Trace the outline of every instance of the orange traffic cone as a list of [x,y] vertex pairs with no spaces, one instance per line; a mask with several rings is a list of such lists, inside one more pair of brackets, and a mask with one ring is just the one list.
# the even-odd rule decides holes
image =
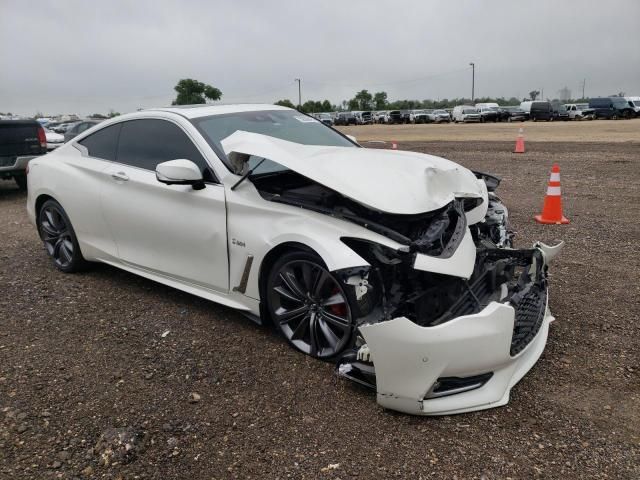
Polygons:
[[560,170],[558,165],[554,164],[552,169],[544,202],[542,214],[535,216],[535,220],[539,223],[544,224],[568,224],[569,220],[563,216],[562,209],[560,174]]
[[519,131],[516,141],[514,153],[525,153],[525,148],[523,130],[524,129],[520,128]]
[[394,139],[392,142],[392,148],[393,150],[397,150],[398,148],[397,142]]

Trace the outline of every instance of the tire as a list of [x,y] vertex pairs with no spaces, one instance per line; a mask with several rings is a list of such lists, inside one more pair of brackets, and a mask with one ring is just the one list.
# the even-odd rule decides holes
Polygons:
[[303,251],[292,251],[285,254],[275,262],[268,275],[265,290],[267,310],[276,329],[294,349],[315,358],[326,359],[333,359],[351,345],[355,324],[352,317],[352,309],[348,295],[341,282],[328,271],[321,258],[314,253]]
[[508,123],[512,123],[512,121],[513,121],[511,117],[508,117],[507,120]]
[[88,262],[83,257],[78,243],[77,238],[67,214],[59,203],[54,200],[47,200],[42,206],[38,214],[37,221],[38,231],[48,254],[56,268],[65,273],[71,273],[83,270],[88,266]]
[[14,180],[21,191],[26,191],[27,189],[27,179],[26,175],[16,175],[15,177],[14,175]]

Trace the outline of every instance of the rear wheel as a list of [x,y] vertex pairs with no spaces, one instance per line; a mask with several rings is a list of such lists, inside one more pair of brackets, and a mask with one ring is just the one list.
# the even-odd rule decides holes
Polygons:
[[39,212],[37,221],[39,234],[44,244],[45,248],[55,267],[66,273],[70,273],[78,271],[86,267],[87,263],[83,257],[76,236],[69,219],[61,205],[54,200],[49,200],[44,203]]
[[268,309],[274,325],[293,347],[302,352],[313,357],[327,359],[334,357],[345,349],[350,343],[353,330],[353,323],[350,304],[347,295],[339,281],[328,271],[319,257],[313,253],[301,251],[293,251],[282,256],[273,266],[267,280],[266,291]]

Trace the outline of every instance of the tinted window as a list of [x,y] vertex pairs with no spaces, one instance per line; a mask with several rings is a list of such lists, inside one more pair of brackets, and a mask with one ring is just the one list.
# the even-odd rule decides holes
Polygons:
[[115,160],[118,141],[118,136],[121,128],[121,124],[117,124],[105,128],[98,131],[79,141],[80,144],[87,148],[89,156],[108,160]]
[[214,181],[214,176],[206,161],[186,134],[176,125],[168,121],[151,119],[124,121],[120,135],[117,154],[117,162],[153,171],[159,163],[177,159],[187,159],[199,166],[206,181]]

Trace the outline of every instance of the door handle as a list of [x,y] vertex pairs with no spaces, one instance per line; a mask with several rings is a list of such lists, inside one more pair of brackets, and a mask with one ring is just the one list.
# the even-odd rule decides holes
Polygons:
[[124,173],[126,172],[114,172],[116,173],[112,173],[111,176],[114,180],[123,181],[128,181],[129,179],[129,177]]

